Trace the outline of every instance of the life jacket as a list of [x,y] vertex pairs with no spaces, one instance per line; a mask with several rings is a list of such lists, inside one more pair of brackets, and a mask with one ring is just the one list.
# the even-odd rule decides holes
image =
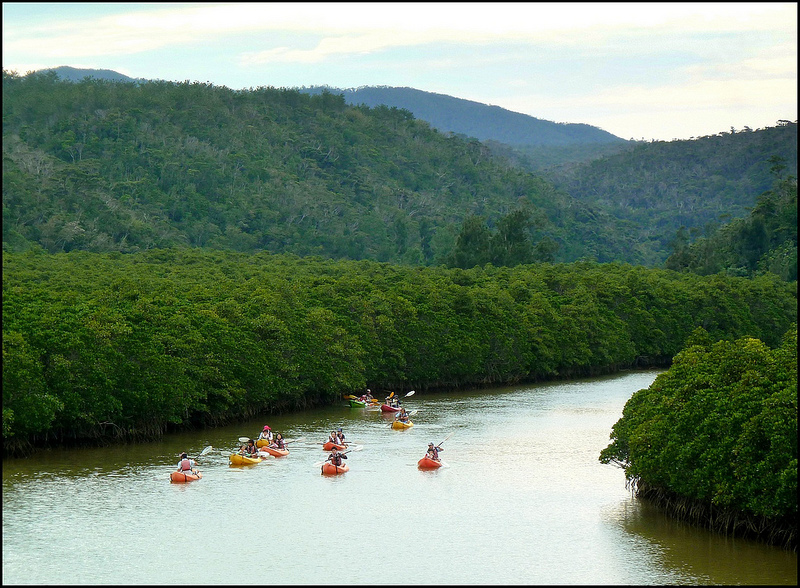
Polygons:
[[342,463],[342,456],[337,454],[331,458],[331,463],[336,466],[340,466]]
[[183,471],[191,471],[192,467],[191,466],[191,461],[187,458],[181,460],[180,465],[180,470]]

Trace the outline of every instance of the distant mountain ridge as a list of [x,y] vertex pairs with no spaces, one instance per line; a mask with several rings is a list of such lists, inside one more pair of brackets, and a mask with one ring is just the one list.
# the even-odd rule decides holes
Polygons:
[[78,82],[82,80],[86,77],[112,81],[134,82],[138,80],[112,70],[104,69],[90,69],[76,68],[68,66],[61,66],[53,68],[48,68],[38,71],[52,71],[56,73],[60,79],[67,81]]
[[580,123],[558,123],[537,118],[502,108],[473,101],[407,87],[368,86],[352,89],[343,89],[326,86],[299,87],[300,92],[316,94],[326,91],[336,94],[342,94],[348,104],[374,107],[379,105],[407,109],[418,119],[424,120],[440,131],[462,134],[483,141],[491,140],[515,146],[536,146],[543,145],[554,146],[623,143],[627,141],[597,127]]

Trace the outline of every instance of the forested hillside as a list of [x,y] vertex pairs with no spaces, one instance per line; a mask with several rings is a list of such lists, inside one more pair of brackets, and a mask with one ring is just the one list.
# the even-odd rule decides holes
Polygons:
[[5,250],[23,250],[36,243],[51,252],[79,250],[133,252],[159,247],[184,246],[250,251],[256,250],[427,265],[442,263],[451,253],[463,221],[476,214],[492,225],[516,211],[525,211],[532,221],[525,236],[532,243],[556,243],[553,260],[642,261],[643,256],[629,237],[631,228],[555,190],[547,182],[495,159],[481,142],[443,135],[402,109],[354,107],[328,92],[312,96],[297,91],[266,88],[238,91],[200,83],[145,82],[125,83],[93,79],[75,83],[60,81],[54,72],[24,76],[3,72],[3,241]]
[[797,122],[782,121],[778,126],[757,130],[745,129],[684,141],[640,143],[630,149],[591,161],[558,167],[544,174],[554,185],[579,201],[597,206],[611,216],[631,223],[636,229],[636,241],[650,245],[642,249],[653,253],[647,264],[660,265],[672,251],[671,243],[680,227],[685,227],[690,242],[735,218],[744,218],[755,205],[761,194],[773,188],[775,177],[772,170],[779,161],[785,175],[797,176]]
[[[777,181],[775,187],[761,195],[752,211],[744,218],[734,220],[692,242],[684,229],[679,230],[674,247],[674,253],[666,260],[666,267],[680,271],[689,271],[705,275],[723,272],[734,275],[751,276],[761,273],[770,272],[788,281],[797,281],[797,179],[793,175]],[[780,173],[780,164],[775,171]]]

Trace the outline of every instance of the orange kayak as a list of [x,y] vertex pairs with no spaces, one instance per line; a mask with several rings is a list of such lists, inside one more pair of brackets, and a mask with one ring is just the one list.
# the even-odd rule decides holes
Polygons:
[[322,475],[332,475],[341,474],[346,472],[350,469],[346,463],[340,466],[336,466],[330,463],[331,462],[327,462],[322,465]]
[[347,446],[343,444],[334,444],[333,442],[329,441],[322,446],[322,449],[326,451],[330,451],[331,449],[335,448],[340,451],[346,449]]
[[260,451],[266,452],[275,457],[281,457],[285,456],[289,454],[289,449],[281,449],[273,448],[266,446],[260,448]]
[[442,466],[442,462],[431,459],[425,456],[418,461],[418,469],[436,469]]
[[202,478],[202,474],[198,471],[196,475],[190,471],[188,472],[183,472],[173,471],[170,475],[170,481],[174,483],[182,483],[194,481],[198,480]]

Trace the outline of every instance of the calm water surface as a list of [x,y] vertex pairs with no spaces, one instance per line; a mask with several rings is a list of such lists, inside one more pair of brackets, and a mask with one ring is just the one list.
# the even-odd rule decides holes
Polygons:
[[[631,393],[649,386],[658,372],[646,371],[594,379],[451,394],[415,394],[404,401],[416,426],[406,431],[394,431],[380,412],[337,406],[190,434],[172,435],[159,442],[106,449],[54,450],[28,460],[3,460],[3,584],[675,584],[797,584],[797,555],[749,541],[720,537],[670,520],[630,497],[621,469],[599,463],[598,456]],[[291,455],[248,467],[229,467],[227,457],[240,436],[255,436],[266,422],[289,438],[307,438],[290,446]],[[349,473],[325,478],[315,464],[326,457],[319,444],[338,426],[364,449],[349,454]],[[209,444],[216,449],[201,461],[203,480],[188,484],[169,484],[168,476],[183,449],[195,455]],[[433,472],[415,468],[429,441],[437,443],[452,433],[441,454],[447,466]]]

